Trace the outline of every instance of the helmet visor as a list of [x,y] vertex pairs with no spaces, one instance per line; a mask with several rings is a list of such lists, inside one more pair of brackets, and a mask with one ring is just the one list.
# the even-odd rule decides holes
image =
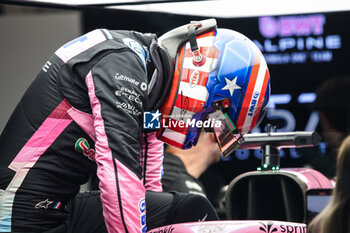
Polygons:
[[212,129],[221,151],[224,158],[226,158],[226,157],[237,149],[238,149],[241,144],[244,143],[244,139],[242,135],[234,124],[232,120],[227,113],[224,113],[220,110],[215,111],[215,112],[208,115],[209,119],[215,121],[215,125]]

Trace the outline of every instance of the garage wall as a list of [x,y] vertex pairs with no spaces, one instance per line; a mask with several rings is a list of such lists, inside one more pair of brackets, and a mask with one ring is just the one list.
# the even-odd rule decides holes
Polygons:
[[24,92],[46,61],[56,49],[66,42],[80,35],[81,33],[81,21],[80,12],[76,11],[54,10],[29,10],[26,8],[22,11],[17,7],[9,13],[3,12],[0,16],[0,131],[1,133],[11,114]]

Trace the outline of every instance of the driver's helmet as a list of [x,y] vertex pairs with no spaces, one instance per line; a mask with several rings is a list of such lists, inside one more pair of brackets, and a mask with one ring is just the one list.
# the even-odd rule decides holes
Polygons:
[[210,19],[189,24],[175,29],[165,34],[159,38],[159,47],[167,52],[173,63],[174,69],[171,90],[160,110],[162,123],[157,133],[158,138],[167,144],[183,149],[187,149],[195,145],[202,129],[213,132],[223,155],[226,156],[239,147],[244,141],[243,135],[249,132],[260,123],[265,113],[270,93],[269,73],[266,62],[261,52],[251,40],[236,31],[225,29],[216,29],[216,20]]

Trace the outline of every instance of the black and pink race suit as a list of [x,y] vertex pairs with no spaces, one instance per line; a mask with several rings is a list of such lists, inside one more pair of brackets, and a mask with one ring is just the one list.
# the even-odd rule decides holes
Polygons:
[[1,135],[0,142],[0,232],[16,231],[37,232],[53,229],[66,218],[65,206],[78,192],[81,184],[87,181],[91,172],[97,172],[105,222],[108,232],[146,232],[145,194],[146,190],[161,191],[162,156],[163,144],[157,140],[154,133],[143,133],[143,114],[147,110],[149,95],[148,90],[151,61],[148,51],[152,41],[156,40],[155,35],[124,31],[113,31],[99,29],[88,33],[64,45],[48,60],[19,103]]

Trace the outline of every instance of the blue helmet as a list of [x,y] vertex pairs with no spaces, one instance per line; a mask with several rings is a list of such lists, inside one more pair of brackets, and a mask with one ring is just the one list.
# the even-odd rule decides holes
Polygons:
[[226,29],[217,29],[215,20],[211,19],[189,24],[175,29],[165,34],[159,38],[160,48],[167,52],[173,60],[174,66],[174,74],[172,78],[172,87],[161,109],[162,117],[161,129],[157,133],[159,139],[168,144],[184,149],[190,148],[196,144],[202,128],[213,132],[224,156],[226,156],[239,147],[243,140],[242,135],[249,132],[260,123],[265,113],[270,93],[270,78],[266,62],[261,52],[253,42],[243,35],[235,31]]

